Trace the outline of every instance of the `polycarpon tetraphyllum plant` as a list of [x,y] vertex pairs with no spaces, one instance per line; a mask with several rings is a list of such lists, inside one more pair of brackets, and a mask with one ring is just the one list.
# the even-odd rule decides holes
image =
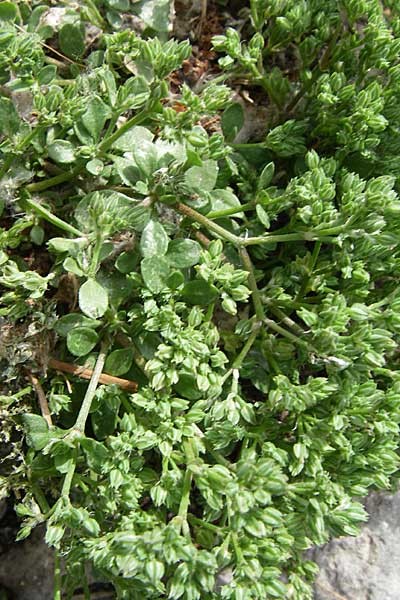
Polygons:
[[[192,52],[189,42],[169,39],[171,3],[102,1],[52,7],[52,3],[0,2],[0,200],[2,209],[0,265],[3,440],[12,450],[1,466],[2,494],[13,493],[22,523],[18,539],[27,537],[35,526],[46,523],[46,542],[56,550],[55,599],[70,598],[80,586],[89,599],[92,578],[112,583],[117,599],[215,600],[310,599],[316,564],[304,559],[304,551],[335,536],[354,535],[367,516],[360,501],[373,489],[389,489],[397,479],[400,411],[399,344],[400,322],[399,186],[400,120],[400,3],[374,0],[253,0],[235,15],[237,29],[227,27],[213,39],[213,68],[194,88],[176,83]],[[262,110],[264,133],[245,139],[246,97]],[[126,25],[141,22],[141,35]],[[230,12],[220,4],[220,23]]]

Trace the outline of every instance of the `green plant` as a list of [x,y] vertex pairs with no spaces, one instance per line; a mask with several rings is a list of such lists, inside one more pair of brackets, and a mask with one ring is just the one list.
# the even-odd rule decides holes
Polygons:
[[[264,139],[239,144],[234,141],[245,120],[241,106],[230,101],[230,88],[214,80],[196,93],[184,84],[178,102],[170,87],[171,75],[191,55],[189,43],[141,36],[127,30],[110,33],[105,2],[92,3],[51,32],[39,19],[48,7],[0,2],[0,76],[1,180],[4,226],[1,231],[0,284],[4,289],[0,312],[9,329],[2,348],[2,366],[13,393],[3,396],[4,410],[25,432],[27,445],[16,473],[3,484],[24,497],[15,508],[24,521],[18,538],[23,539],[37,523],[47,523],[46,541],[57,550],[55,598],[70,597],[80,584],[90,598],[87,570],[113,584],[118,598],[257,600],[261,598],[312,598],[311,585],[317,566],[303,558],[303,551],[336,535],[354,535],[367,516],[359,500],[372,488],[389,488],[398,469],[400,291],[399,286],[398,110],[397,105],[400,38],[399,8],[372,0],[356,1],[251,1],[242,41],[235,29],[213,39],[227,80],[239,77],[268,107],[270,121]],[[207,132],[206,118],[223,114],[221,131]],[[95,44],[87,43],[88,20],[102,29]],[[68,59],[54,58],[54,38]],[[35,375],[27,389],[22,365]],[[34,391],[42,402],[42,416],[38,415]],[[126,3],[106,3],[123,13]],[[31,406],[21,413],[20,396]],[[79,379],[83,367],[90,384]],[[61,581],[60,560],[67,571]]]

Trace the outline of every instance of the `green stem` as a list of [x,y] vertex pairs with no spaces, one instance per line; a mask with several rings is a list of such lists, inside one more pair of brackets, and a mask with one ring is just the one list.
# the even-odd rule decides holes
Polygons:
[[224,239],[236,245],[240,245],[241,239],[237,236],[231,233],[224,228],[216,224],[205,216],[188,206],[182,203],[177,203],[175,207],[177,211],[204,226],[211,231],[215,233]]
[[240,248],[239,252],[242,260],[243,265],[248,272],[248,280],[249,286],[252,292],[252,298],[257,319],[261,322],[265,317],[264,307],[263,306],[255,277],[253,264],[249,255],[245,248]]
[[118,129],[111,135],[105,139],[103,141],[98,147],[100,152],[104,152],[110,148],[117,139],[118,139],[131,128],[141,123],[148,118],[149,113],[151,110],[151,106],[148,106],[147,108],[136,115],[127,121]]
[[103,242],[103,238],[98,232],[96,238],[96,239],[91,260],[88,275],[89,278],[94,278],[96,274],[98,267],[100,259],[100,254]]
[[199,526],[209,530],[214,533],[220,535],[224,532],[222,532],[222,528],[202,520],[198,518],[191,514],[188,514],[188,520],[191,524]]
[[294,321],[280,309],[281,308],[271,306],[269,309],[280,321],[289,327],[290,327],[299,335],[304,335],[304,330]]
[[102,342],[100,350],[89,384],[73,429],[83,433],[92,403],[103,369],[109,344],[108,340]]
[[255,206],[255,202],[251,201],[240,206],[211,212],[206,215],[208,219],[216,219],[222,217],[234,215],[238,213],[250,210],[253,210]]
[[31,487],[33,495],[39,506],[42,513],[45,514],[50,510],[50,507],[44,494],[38,484],[35,484],[31,483]]
[[[74,477],[78,455],[77,449],[75,448],[68,470],[64,479],[61,494],[62,497],[68,498],[72,484],[73,477]],[[48,515],[52,512],[52,508],[48,514]]]
[[258,335],[260,330],[260,325],[258,325],[252,332],[249,337],[245,344],[233,363],[232,369],[240,369],[241,366],[245,358],[250,350]]
[[61,565],[60,554],[56,549],[55,553],[54,568],[54,600],[62,600],[62,588],[61,569]]
[[284,337],[285,337],[294,343],[305,347],[309,350],[311,349],[307,343],[302,339],[283,328],[272,320],[265,317],[264,322],[268,327]]
[[68,223],[56,216],[40,204],[35,201],[31,199],[24,199],[21,203],[26,205],[40,215],[40,216],[53,225],[69,233],[75,237],[86,237],[82,232],[78,230]]
[[73,179],[82,171],[83,167],[82,165],[78,165],[72,170],[61,174],[43,181],[35,182],[27,185],[25,188],[28,192],[38,192],[55,186]]
[[306,293],[312,273],[315,267],[322,245],[319,241],[315,243],[309,266],[308,267],[307,274],[303,280],[299,291],[294,300],[296,302],[300,302]]

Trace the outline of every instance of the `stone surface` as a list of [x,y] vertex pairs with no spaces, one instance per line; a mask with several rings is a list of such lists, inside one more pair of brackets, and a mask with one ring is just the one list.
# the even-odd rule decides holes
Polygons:
[[[53,596],[53,552],[46,546],[43,536],[43,528],[37,527],[29,538],[20,542],[13,542],[7,547],[3,547],[0,556],[0,590],[7,599],[20,600],[51,600]],[[6,525],[3,518],[2,531],[4,532]]]
[[366,509],[370,516],[369,521],[364,525],[360,537],[345,537],[333,540],[321,548],[316,548],[310,553],[310,557],[320,565],[320,572],[316,582],[314,600],[400,600],[400,492],[392,494],[375,493],[370,496],[365,503]]

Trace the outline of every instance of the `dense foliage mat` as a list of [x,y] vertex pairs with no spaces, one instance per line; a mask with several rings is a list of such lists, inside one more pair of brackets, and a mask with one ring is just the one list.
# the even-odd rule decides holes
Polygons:
[[[69,598],[80,585],[90,598],[88,576],[113,583],[118,599],[309,599],[316,566],[303,558],[304,550],[338,535],[354,535],[366,515],[359,500],[372,488],[388,489],[398,468],[400,291],[399,286],[400,8],[395,0],[255,0],[229,14],[229,2],[207,7],[220,17],[209,66],[193,88],[184,81],[192,53],[190,42],[168,39],[173,12],[171,2],[96,0],[52,8],[41,2],[0,2],[1,249],[0,254],[3,441],[10,452],[2,461],[2,492],[15,494],[23,540],[38,523],[47,523],[46,541],[57,550],[55,598]],[[246,140],[246,116],[255,108],[262,109],[264,133]]]

